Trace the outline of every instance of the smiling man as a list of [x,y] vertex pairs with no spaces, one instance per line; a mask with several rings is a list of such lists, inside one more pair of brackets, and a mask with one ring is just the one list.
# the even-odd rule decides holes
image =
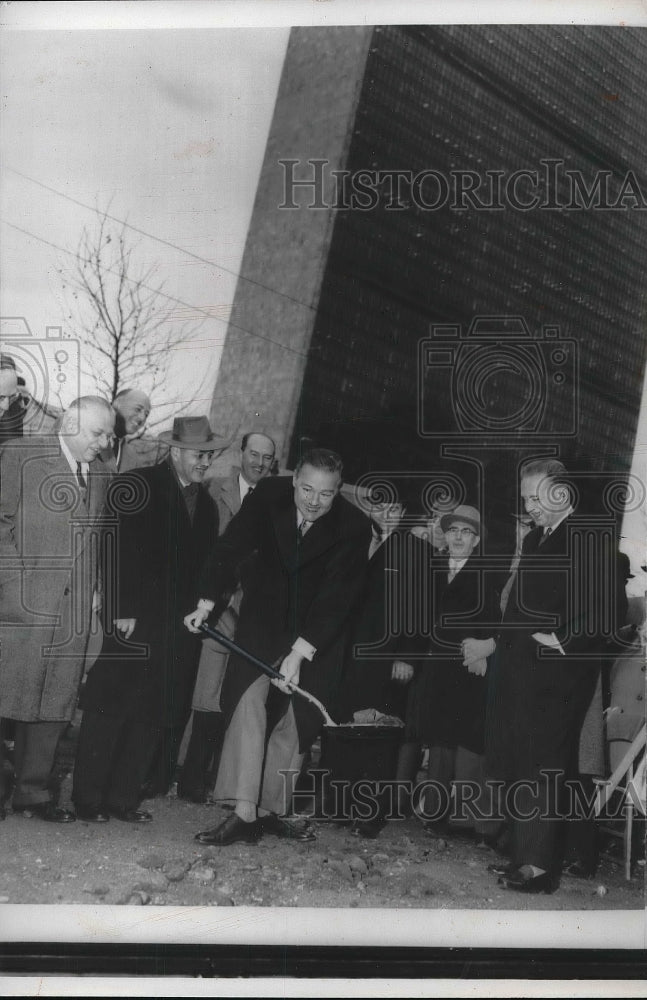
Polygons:
[[2,597],[0,680],[0,716],[15,720],[15,781],[13,812],[54,822],[70,822],[74,814],[57,808],[48,785],[58,742],[75,710],[87,642],[97,601],[99,575],[98,556],[109,472],[99,455],[106,448],[113,431],[114,415],[108,401],[87,395],[74,401],[62,417],[59,435],[49,438],[35,436],[8,442],[2,450],[0,517],[0,586]]
[[363,583],[371,534],[369,519],[339,494],[342,481],[342,462],[336,453],[316,447],[303,454],[292,477],[266,478],[255,488],[214,548],[198,608],[184,620],[193,632],[207,619],[223,591],[227,590],[241,561],[255,553],[253,571],[244,585],[236,642],[263,660],[278,667],[285,681],[273,682],[240,656],[231,655],[221,693],[221,705],[228,727],[214,797],[234,803],[234,812],[220,826],[196,835],[201,843],[224,845],[240,841],[255,842],[262,833],[298,840],[313,840],[313,832],[283,819],[290,807],[288,787],[281,770],[299,771],[302,755],[311,745],[322,725],[321,713],[302,698],[290,696],[290,682],[300,685],[325,703],[330,703],[337,687],[346,628]]

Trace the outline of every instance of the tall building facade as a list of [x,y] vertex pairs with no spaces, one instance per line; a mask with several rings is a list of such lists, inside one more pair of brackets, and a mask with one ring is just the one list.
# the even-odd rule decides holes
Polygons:
[[[631,463],[644,376],[647,239],[647,125],[643,110],[647,81],[647,33],[639,29],[560,26],[392,26],[293,30],[214,401],[214,419],[239,419],[225,401],[235,389],[239,408],[262,401],[245,415],[273,428],[282,443],[284,461],[293,464],[304,441],[314,439],[341,449],[350,481],[376,471],[432,476],[441,468],[463,482],[463,493],[501,518],[515,506],[516,466],[525,455],[553,453],[581,470],[627,472]],[[240,392],[235,376],[247,372]]]

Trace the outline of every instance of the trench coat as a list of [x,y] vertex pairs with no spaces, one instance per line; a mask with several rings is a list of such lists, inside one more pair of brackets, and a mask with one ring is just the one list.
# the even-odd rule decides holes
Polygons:
[[90,463],[86,499],[60,448],[59,438],[29,437],[7,443],[2,449],[0,513],[0,716],[23,721],[70,721],[75,710],[90,630],[101,625],[92,611],[93,595],[100,590],[99,555],[106,525],[106,495],[110,474],[100,457]]

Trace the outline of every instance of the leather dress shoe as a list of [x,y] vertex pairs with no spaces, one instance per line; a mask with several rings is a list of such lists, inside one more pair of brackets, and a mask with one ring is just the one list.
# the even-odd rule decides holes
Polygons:
[[146,811],[116,807],[108,807],[108,811],[109,815],[121,821],[136,824],[143,824],[151,822],[153,818],[152,814]]
[[76,818],[81,821],[95,823],[105,823],[109,821],[110,817],[107,812],[97,808],[87,807],[76,805]]
[[557,889],[557,882],[554,877],[549,871],[538,875],[527,875],[520,868],[515,872],[503,876],[497,881],[505,887],[517,891],[529,894],[551,894]]
[[264,833],[274,835],[284,839],[289,839],[303,842],[316,840],[316,836],[313,830],[305,823],[291,821],[273,814],[270,814],[259,819],[259,825]]
[[51,800],[50,802],[40,803],[22,807],[14,807],[13,812],[26,818],[39,818],[48,822],[63,823],[69,823],[74,822],[76,818],[73,812],[57,807]]
[[236,813],[232,813],[218,826],[209,830],[197,833],[194,839],[200,843],[209,845],[224,846],[237,842],[256,843],[262,834],[258,821],[246,822],[239,817]]

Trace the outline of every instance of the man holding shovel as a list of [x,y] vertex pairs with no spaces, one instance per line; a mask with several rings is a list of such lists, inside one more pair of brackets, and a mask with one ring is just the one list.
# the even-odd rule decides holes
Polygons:
[[262,480],[216,544],[205,577],[205,597],[184,621],[190,630],[198,632],[232,582],[237,564],[254,553],[256,561],[241,603],[237,643],[257,657],[277,667],[283,679],[271,680],[240,655],[230,656],[220,701],[228,725],[214,798],[234,803],[234,812],[219,826],[196,835],[201,843],[224,845],[240,841],[254,842],[264,833],[299,840],[313,840],[313,832],[283,819],[290,807],[287,781],[281,771],[299,771],[302,754],[310,747],[324,721],[320,711],[304,699],[290,697],[290,685],[297,684],[326,704],[331,702],[339,680],[345,631],[362,587],[371,535],[369,519],[339,494],[342,481],[342,463],[338,454],[315,447],[302,455],[292,479],[281,477]]

